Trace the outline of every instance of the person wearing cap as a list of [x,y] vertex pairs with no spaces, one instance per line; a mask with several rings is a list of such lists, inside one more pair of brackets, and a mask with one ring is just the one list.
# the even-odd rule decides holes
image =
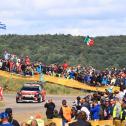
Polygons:
[[62,120],[62,126],[65,126],[67,122],[70,122],[71,120],[72,111],[70,106],[67,105],[67,101],[66,100],[62,100],[62,107],[60,108],[59,115],[61,116]]
[[13,126],[9,121],[9,117],[7,113],[5,112],[3,112],[0,114],[1,122],[0,126]]
[[12,108],[6,108],[5,111],[8,115],[8,121],[14,126],[20,126],[17,120],[13,119]]

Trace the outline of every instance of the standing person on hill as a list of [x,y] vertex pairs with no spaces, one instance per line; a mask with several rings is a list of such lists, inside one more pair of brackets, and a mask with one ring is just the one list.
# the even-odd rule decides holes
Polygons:
[[65,71],[68,67],[68,65],[66,61],[63,62],[65,63],[61,66],[63,67],[63,71]]
[[14,119],[13,120],[12,108],[6,108],[5,111],[6,114],[7,112],[8,116],[8,121],[14,126],[20,126],[18,121]]
[[47,108],[46,113],[47,119],[52,119],[54,116],[55,103],[53,103],[52,99],[49,99],[47,103],[45,103],[44,107]]
[[3,89],[0,85],[0,101],[3,100]]
[[31,62],[29,56],[26,56],[25,59],[25,64],[26,66],[31,64]]
[[59,115],[61,116],[62,120],[62,126],[65,126],[66,123],[71,121],[71,116],[72,112],[70,107],[67,105],[67,101],[66,100],[62,100],[62,107],[60,108]]

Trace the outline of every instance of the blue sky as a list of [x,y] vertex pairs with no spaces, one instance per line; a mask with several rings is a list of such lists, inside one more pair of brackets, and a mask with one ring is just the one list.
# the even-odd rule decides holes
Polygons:
[[0,3],[0,20],[1,22],[6,24],[7,28],[8,29],[4,30],[0,29],[0,34],[54,34],[63,34],[82,35],[99,36],[120,35],[126,35],[126,0],[1,0]]

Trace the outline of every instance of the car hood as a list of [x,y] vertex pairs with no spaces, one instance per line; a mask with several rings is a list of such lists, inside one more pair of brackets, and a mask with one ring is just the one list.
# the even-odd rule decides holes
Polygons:
[[21,91],[20,93],[23,95],[34,95],[39,93],[36,91]]

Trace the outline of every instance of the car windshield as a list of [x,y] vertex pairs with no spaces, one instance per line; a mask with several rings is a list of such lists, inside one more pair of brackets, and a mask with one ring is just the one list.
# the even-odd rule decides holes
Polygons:
[[21,91],[22,90],[29,91],[40,91],[39,88],[40,87],[24,87],[26,86],[22,87]]

